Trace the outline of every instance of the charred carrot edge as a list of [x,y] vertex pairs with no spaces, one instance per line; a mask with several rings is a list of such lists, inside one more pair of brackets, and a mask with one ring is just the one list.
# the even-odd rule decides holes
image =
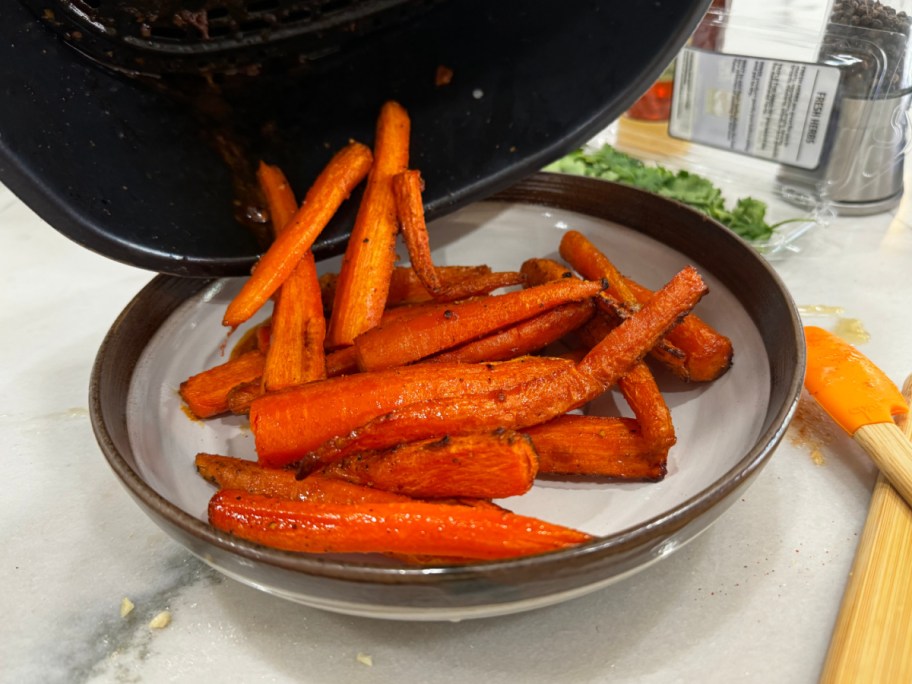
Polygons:
[[265,356],[259,350],[252,350],[226,362],[190,377],[179,385],[179,394],[193,415],[199,418],[208,418],[229,411],[228,397],[231,390],[238,385],[259,378],[262,374],[265,363]]
[[492,499],[520,495],[530,490],[538,469],[538,458],[529,437],[513,431],[503,430],[401,444],[384,452],[364,452],[335,462],[320,471],[325,476],[337,478],[353,483],[419,498],[441,498],[468,497],[478,499]]
[[228,409],[232,414],[241,415],[248,414],[251,405],[254,400],[264,394],[262,376],[258,376],[257,378],[237,385],[230,390],[227,397],[227,405]]
[[618,387],[639,423],[644,440],[656,454],[665,453],[677,442],[671,414],[664,397],[659,388],[651,371],[645,363],[641,362],[632,367],[618,382]]
[[536,352],[557,341],[586,324],[592,317],[595,310],[590,299],[561,305],[544,313],[476,341],[467,343],[450,351],[441,353],[426,360],[428,362],[450,362],[473,363],[488,361],[503,361]]
[[410,501],[409,497],[352,483],[339,478],[332,478],[316,473],[304,479],[298,479],[294,471],[286,469],[264,468],[255,462],[238,458],[200,452],[195,459],[195,467],[202,478],[221,489],[236,489],[266,496],[330,503],[401,502]]
[[526,278],[526,285],[539,285],[564,278],[573,278],[577,277],[570,268],[552,259],[542,258],[530,258],[523,262],[520,271]]
[[221,490],[212,497],[209,506],[209,520],[214,527],[244,539],[271,547],[297,552],[320,553],[387,553],[452,556],[482,560],[511,558],[558,550],[590,541],[592,537],[585,533],[525,516],[489,509],[421,502],[347,505],[314,503],[266,497],[237,490]]
[[[325,322],[316,267],[312,251],[308,248],[295,268],[276,293],[270,332],[270,343],[266,354],[266,363],[262,379],[265,391],[274,391],[326,377],[325,358],[323,348],[325,333]],[[292,190],[284,174],[280,169],[261,162],[258,171],[258,180],[265,196],[276,234],[281,235],[296,212],[297,204]]]
[[524,429],[530,437],[539,456],[540,475],[568,475],[630,480],[659,481],[666,475],[665,455],[655,453],[652,446],[643,438],[638,421],[633,418],[569,415],[564,415],[542,424]]
[[[390,281],[390,286],[387,299],[387,307],[427,302],[432,301],[432,296],[423,285],[411,267],[398,266],[394,268]],[[465,279],[492,272],[490,267],[485,265],[471,266],[444,266],[436,267],[438,277],[445,288]],[[327,273],[320,276],[321,293],[323,298],[324,310],[327,316],[331,313],[338,277],[338,273]]]
[[341,266],[327,334],[327,347],[333,349],[352,344],[356,336],[377,325],[386,305],[390,281],[396,257],[395,240],[398,229],[391,177],[407,168],[409,155],[410,120],[406,110],[398,103],[390,101],[384,104],[378,118],[374,151],[375,158]]
[[431,293],[435,293],[441,289],[442,285],[432,259],[422,199],[423,181],[418,170],[407,170],[393,176],[392,188],[401,232],[410,258],[411,266],[425,288]]
[[251,276],[227,307],[223,320],[224,325],[234,328],[250,318],[259,308],[263,306],[293,271],[303,256],[343,202],[368,173],[372,163],[371,149],[362,144],[353,141],[335,155],[319,175],[307,193],[305,200],[285,228],[259,260]]
[[[449,434],[460,434],[499,427],[518,429],[541,423],[585,404],[609,388],[646,354],[649,349],[700,300],[707,290],[695,268],[687,267],[677,274],[637,312],[612,331],[577,364],[553,358],[554,372],[533,374],[512,361],[482,365],[490,369],[509,369],[500,378],[489,377],[488,387],[474,393],[467,389],[459,396],[442,396],[435,382],[448,377],[453,370],[453,365],[418,364],[433,369],[440,368],[449,370],[423,377],[420,385],[410,387],[409,396],[425,397],[413,403],[401,401],[386,415],[376,403],[372,408],[377,417],[364,425],[329,440],[302,459],[304,465],[324,465],[359,450],[387,448],[401,441],[411,441]],[[265,434],[273,433],[264,445],[288,440],[289,434],[275,435],[277,426],[264,421]],[[464,363],[460,375],[476,365]],[[295,433],[303,427],[295,425]],[[523,357],[527,364],[531,357]]]
[[457,303],[428,307],[418,315],[378,326],[356,338],[358,365],[362,371],[375,370],[405,365],[516,323],[568,302],[584,300],[594,296],[602,287],[601,283],[578,280],[562,280],[523,290]]
[[521,272],[504,271],[479,274],[445,286],[434,295],[433,299],[438,302],[453,302],[490,293],[499,289],[525,284],[525,277]]
[[[694,314],[690,314],[665,336],[669,346],[662,346],[654,356],[684,380],[705,382],[717,378],[730,367],[732,360],[732,342]],[[621,300],[623,304],[633,309],[638,308],[652,295],[652,291],[623,276],[604,254],[599,251],[586,237],[576,231],[568,231],[562,238],[559,249],[561,256],[586,278],[606,277],[610,284],[607,292]]]

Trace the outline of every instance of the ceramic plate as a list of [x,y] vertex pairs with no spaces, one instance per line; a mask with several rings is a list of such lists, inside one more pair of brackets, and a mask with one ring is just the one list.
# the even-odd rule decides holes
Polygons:
[[[489,201],[473,204],[430,225],[437,264],[488,264],[496,270],[517,269],[526,257],[556,257],[561,234],[570,228],[584,233],[628,275],[656,289],[687,263],[697,266],[711,289],[696,312],[734,341],[734,366],[716,382],[684,384],[657,368],[656,373],[672,412],[679,440],[669,455],[668,476],[659,483],[601,483],[556,479],[539,480],[530,493],[499,502],[510,509],[589,532],[599,539],[579,548],[532,558],[454,568],[400,568],[385,559],[299,555],[262,548],[217,532],[206,524],[206,505],[214,490],[195,473],[193,457],[201,451],[254,458],[253,437],[243,417],[194,421],[187,417],[178,394],[178,384],[189,376],[223,361],[223,311],[240,284],[239,279],[189,280],[160,276],[141,292],[116,322],[99,354],[92,385],[94,426],[108,461],[146,511],[194,553],[234,578],[301,603],[343,612],[394,618],[453,619],[499,614],[550,604],[603,586],[666,555],[707,527],[767,460],[783,434],[800,391],[804,357],[801,329],[795,309],[774,272],[748,245],[717,224],[677,204],[636,190],[596,180],[539,174]],[[609,393],[589,407],[593,413],[627,413],[624,402]],[[323,270],[337,270],[337,261],[322,262]]]

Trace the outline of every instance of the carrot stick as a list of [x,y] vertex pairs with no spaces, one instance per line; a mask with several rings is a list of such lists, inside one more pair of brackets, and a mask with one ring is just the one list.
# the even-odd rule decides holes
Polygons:
[[564,337],[586,323],[593,316],[594,308],[590,299],[561,305],[551,310],[475,341],[464,344],[449,351],[440,353],[425,360],[429,362],[453,362],[470,363],[507,360],[535,352]]
[[[418,364],[410,374],[402,368],[400,377],[412,380],[403,384],[394,409],[386,413],[377,403],[360,413],[360,417],[373,413],[375,417],[359,428],[342,432],[306,455],[302,468],[324,465],[359,450],[387,448],[400,442],[493,429],[499,427],[517,429],[541,423],[585,404],[609,388],[646,354],[661,336],[696,304],[707,289],[695,269],[687,267],[680,272],[636,313],[612,331],[575,366],[571,361],[552,358],[552,371],[531,365],[532,357],[481,366],[499,371],[498,377],[489,377],[487,388],[466,382],[462,394],[443,394],[440,383],[452,381],[452,373],[462,376],[467,369],[477,368],[479,364],[448,365]],[[261,444],[271,452],[288,446],[292,425],[280,419],[284,429],[280,435],[275,415],[267,416],[260,429],[254,424],[258,452],[263,459]],[[298,415],[301,408],[286,405],[285,410]],[[368,377],[385,375],[380,372],[360,374]],[[299,434],[304,426],[294,425],[295,432]],[[426,368],[438,372],[426,374]]]
[[249,412],[250,406],[255,399],[264,394],[262,376],[259,376],[253,380],[239,384],[232,388],[228,394],[227,399],[228,410],[233,414],[238,415],[243,415]]
[[316,553],[387,553],[453,556],[483,560],[517,557],[557,550],[590,541],[592,537],[588,534],[528,517],[491,509],[422,502],[349,505],[308,503],[261,496],[237,490],[222,490],[212,497],[209,506],[209,520],[214,527],[253,542],[290,551]]
[[[441,400],[488,391],[492,388],[509,387],[528,377],[550,377],[574,366],[571,362],[560,359],[525,357],[508,362],[488,364],[422,364],[368,373],[359,373],[333,378],[262,396],[255,400],[250,407],[250,424],[256,440],[256,450],[261,464],[273,467],[281,467],[298,459],[332,438],[347,434],[377,417],[392,411],[398,406],[415,403],[431,397]],[[429,437],[442,437],[445,432]]]
[[288,277],[342,203],[367,174],[372,162],[371,150],[363,144],[352,142],[336,154],[318,176],[292,220],[258,261],[253,273],[229,305],[223,318],[224,325],[234,328],[250,318],[274,293]]
[[356,341],[359,368],[363,370],[377,370],[407,364],[485,335],[571,301],[581,301],[593,296],[601,289],[602,283],[578,280],[563,280],[519,291],[452,304],[443,304],[425,309],[420,315],[378,326],[359,336]]
[[432,259],[422,199],[423,183],[419,170],[407,170],[393,176],[392,187],[401,232],[408,251],[412,268],[426,289],[433,294],[443,288]]
[[[432,296],[423,285],[411,267],[397,266],[392,273],[387,301],[387,308],[400,305],[427,302],[432,301]],[[477,266],[440,266],[436,267],[437,274],[443,286],[447,287],[472,276],[481,275],[492,272],[489,266],[483,265]],[[325,314],[331,313],[333,302],[338,281],[338,273],[327,273],[320,276],[320,282]]]
[[[710,381],[720,376],[730,367],[732,359],[732,348],[731,341],[692,313],[666,335],[666,341],[670,347],[662,346],[654,356],[682,379],[692,381]],[[568,231],[563,237],[560,246],[560,253],[583,277],[591,279],[606,277],[610,284],[607,292],[619,300],[633,311],[647,301],[653,292],[634,281],[621,275],[614,265],[584,236],[576,231]]]
[[526,276],[527,285],[539,285],[564,278],[572,278],[577,277],[569,268],[554,260],[543,258],[531,258],[522,263],[520,270],[522,274]]
[[226,362],[190,377],[179,386],[180,395],[193,415],[199,418],[207,418],[229,411],[228,394],[237,385],[259,378],[262,374],[265,363],[265,357],[259,350],[252,350]]
[[[308,248],[295,268],[276,293],[270,333],[271,337],[262,379],[265,391],[273,391],[326,377],[325,357],[323,349],[325,334],[325,322],[315,261],[312,251]],[[281,170],[261,162],[258,171],[258,181],[266,197],[275,232],[278,236],[289,226],[298,206],[290,186]]]
[[502,288],[525,284],[525,277],[521,272],[501,272],[483,273],[446,286],[433,295],[433,299],[438,302],[452,302],[489,293]]
[[388,102],[383,105],[377,122],[374,152],[375,158],[340,270],[327,336],[327,347],[332,349],[352,344],[356,336],[378,324],[386,304],[390,280],[396,258],[395,241],[397,231],[396,210],[392,187],[392,177],[407,168],[409,153],[410,120],[404,108],[396,102]]
[[539,457],[539,470],[541,475],[573,475],[635,480],[659,481],[666,475],[665,458],[656,455],[652,447],[641,435],[639,421],[629,418],[571,415],[557,416],[548,422],[524,429],[534,444]]
[[371,487],[419,498],[469,497],[482,499],[501,498],[523,494],[531,488],[538,468],[538,460],[531,442],[526,436],[512,431],[495,431],[401,444],[387,451],[362,453],[334,462],[319,472],[324,475]]
[[243,459],[204,453],[198,453],[195,459],[196,469],[203,478],[220,489],[236,489],[266,496],[326,503],[350,504],[372,502],[409,502],[409,497],[348,482],[338,478],[332,478],[316,473],[302,479],[297,478],[293,470],[265,468],[254,462]]
[[640,426],[643,439],[656,454],[666,454],[677,441],[670,411],[652,373],[645,363],[641,362],[634,365],[618,382],[618,387],[634,414]]

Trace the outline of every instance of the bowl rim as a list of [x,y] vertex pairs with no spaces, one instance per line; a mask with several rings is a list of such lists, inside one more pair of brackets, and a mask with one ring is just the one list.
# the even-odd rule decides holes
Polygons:
[[[449,566],[384,566],[285,551],[248,542],[218,530],[164,498],[140,477],[117,447],[106,420],[101,396],[105,375],[110,372],[109,356],[130,320],[148,294],[170,283],[198,291],[219,279],[188,279],[158,274],[126,306],[109,329],[97,353],[90,379],[90,415],[94,433],[106,460],[133,497],[188,534],[204,542],[247,559],[286,570],[340,580],[389,584],[424,584],[467,580],[533,570],[543,573],[577,563],[587,564],[640,548],[656,540],[664,540],[728,498],[765,465],[783,437],[796,410],[802,389],[805,361],[805,340],[798,310],[779,275],[750,245],[719,223],[700,215],[711,231],[724,231],[719,238],[739,242],[754,265],[763,272],[787,308],[791,327],[783,341],[793,343],[794,363],[782,404],[777,407],[753,445],[730,469],[708,487],[662,513],[633,527],[569,548],[526,557]],[[580,212],[568,191],[580,191],[595,199],[609,187],[623,195],[647,197],[652,201],[678,203],[635,188],[603,180],[540,172],[484,201],[536,204]],[[682,210],[698,213],[681,203]]]

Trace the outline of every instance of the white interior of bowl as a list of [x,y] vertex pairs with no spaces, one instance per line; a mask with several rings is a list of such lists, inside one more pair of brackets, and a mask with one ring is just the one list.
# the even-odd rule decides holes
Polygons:
[[[659,483],[588,482],[550,479],[539,481],[530,493],[501,502],[510,509],[603,536],[636,528],[714,486],[756,444],[768,406],[770,385],[768,359],[758,330],[740,302],[702,265],[632,229],[581,214],[531,205],[484,202],[466,208],[430,225],[436,264],[471,265],[486,263],[496,270],[516,270],[529,257],[556,257],[561,234],[570,228],[586,234],[627,275],[656,289],[687,263],[695,263],[711,289],[695,311],[731,339],[735,348],[734,365],[721,379],[709,384],[684,384],[659,369],[655,372],[672,412],[678,439],[669,456],[668,475]],[[206,520],[206,506],[214,489],[196,474],[192,460],[201,451],[255,459],[253,436],[242,417],[226,417],[200,421],[187,417],[177,389],[186,377],[222,362],[226,330],[221,324],[222,314],[241,280],[222,280],[205,289],[178,309],[147,345],[134,374],[127,406],[128,428],[138,474],[163,497],[200,520]],[[612,394],[594,403],[589,412],[630,414],[623,401]],[[321,271],[338,270],[338,259],[321,263]],[[232,335],[229,345],[239,340],[246,327]],[[251,325],[269,314],[265,310]]]

